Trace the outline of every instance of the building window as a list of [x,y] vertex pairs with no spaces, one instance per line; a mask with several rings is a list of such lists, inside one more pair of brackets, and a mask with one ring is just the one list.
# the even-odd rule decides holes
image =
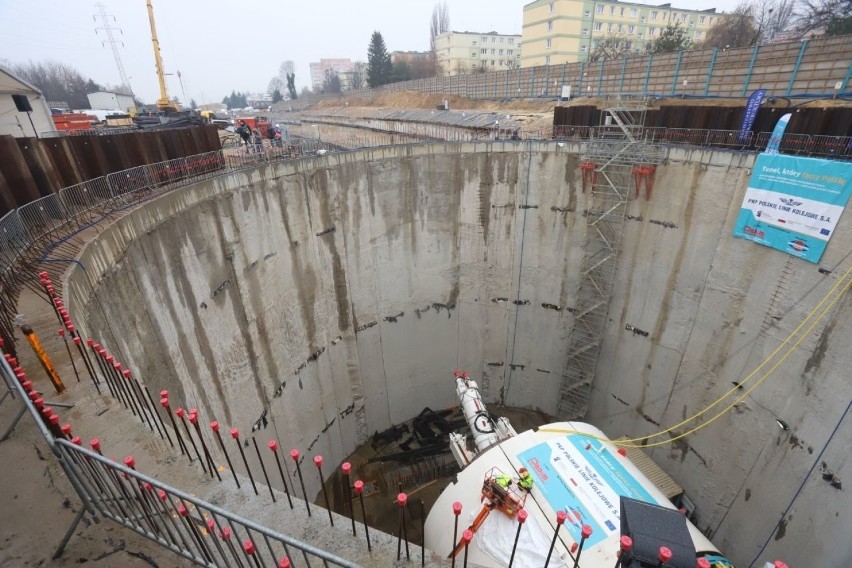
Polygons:
[[628,34],[634,34],[635,30],[634,26],[630,25],[632,26],[628,26],[627,31]]
[[504,66],[504,60],[500,60],[499,63],[500,66]]
[[617,33],[621,33],[622,31],[622,24],[618,24],[617,27]]
[[597,32],[602,31],[602,23],[600,22],[596,22],[594,25],[594,31]]
[[608,23],[607,26],[607,32],[610,33],[613,31],[613,25],[612,23]]
[[491,60],[491,66],[495,66],[495,60]]
[[499,39],[499,43],[504,43],[504,39],[506,39],[502,37]]
[[552,2],[550,3],[549,4],[549,13],[553,13],[554,11],[554,3]]
[[549,55],[545,57],[545,65],[550,65],[551,59],[551,58]]
[[637,9],[635,8],[631,8],[630,13],[630,17],[631,17],[635,18],[637,15]]
[[584,13],[584,18],[588,18],[591,17],[591,11],[589,10],[585,10]]
[[588,28],[583,28],[582,31],[582,35],[585,36],[589,35],[589,31]]
[[472,57],[476,58],[478,54],[475,51],[472,55]]
[[552,41],[549,37],[547,40],[546,38],[546,47],[547,49],[551,49],[552,47]]
[[514,55],[514,54],[513,50],[507,50],[507,55],[510,56]]
[[481,39],[482,43],[487,43],[488,38],[486,37],[482,37]]
[[491,51],[491,55],[496,55],[496,50],[492,48]]
[[491,39],[491,43],[495,43],[496,42],[496,38],[492,36]]
[[615,6],[613,5],[611,5],[609,6],[610,10],[610,15],[614,15],[615,13]]
[[656,11],[651,11],[651,18],[652,20],[656,20],[658,17],[658,12]]
[[587,52],[587,47],[586,45],[582,45],[580,50],[582,54]]
[[624,16],[624,14],[625,8],[623,7],[620,8],[620,12],[619,14],[620,16]]
[[694,34],[694,38],[695,40],[699,40],[702,38],[703,32],[699,31],[696,31]]
[[651,27],[648,29],[648,33],[649,37],[655,35],[655,31],[656,29],[655,27]]
[[511,45],[515,44],[514,43],[514,38],[509,38],[508,40],[508,44]]
[[484,55],[485,54],[487,54],[487,49],[485,48],[481,48],[480,51],[480,53]]
[[553,23],[552,21],[548,21],[547,24],[547,30],[548,32],[552,32],[553,28]]
[[603,14],[604,12],[604,5],[600,4],[599,3],[596,7],[596,13],[599,14]]
[[599,46],[600,40],[593,40],[592,43],[592,47],[595,48]]
[[712,16],[709,20],[709,24],[711,27],[714,23],[714,19]]
[[644,35],[645,34],[639,33],[638,35],[638,39],[643,39]]
[[502,55],[504,54],[504,50],[503,49],[499,49],[499,55],[503,56]]
[[476,40],[475,42],[474,40],[472,43],[473,46],[476,46],[477,44]]
[[699,22],[700,24],[704,24],[705,22],[705,16],[700,16],[699,18]]

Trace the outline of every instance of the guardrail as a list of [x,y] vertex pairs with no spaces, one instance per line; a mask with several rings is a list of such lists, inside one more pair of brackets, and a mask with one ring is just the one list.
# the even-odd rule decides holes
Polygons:
[[0,357],[0,373],[10,393],[22,401],[22,412],[28,411],[83,504],[54,554],[54,559],[60,556],[84,514],[100,515],[128,528],[185,558],[204,566],[309,566],[316,560],[327,566],[358,568],[357,564],[262,526],[137,471],[132,457],[128,457],[120,464],[101,455],[99,442],[93,441],[94,451],[84,448],[79,438],[71,438],[70,432],[49,423],[37,410],[34,400],[41,400],[34,390],[27,391],[26,385],[32,386],[22,371],[13,371],[7,357]]

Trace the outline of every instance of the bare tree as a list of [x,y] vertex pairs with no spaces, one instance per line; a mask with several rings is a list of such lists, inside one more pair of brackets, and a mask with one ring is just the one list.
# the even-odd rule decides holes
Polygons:
[[286,84],[290,99],[297,99],[297,94],[295,84],[295,63],[291,60],[286,60],[280,64],[277,78]]
[[750,45],[770,43],[775,35],[789,27],[795,6],[795,0],[751,0],[749,4],[756,27],[756,32]]
[[591,50],[589,61],[604,61],[623,57],[631,53],[632,47],[632,42],[628,39],[624,37],[615,35],[611,35],[601,39],[595,47]]
[[[54,101],[66,101],[71,108],[82,109],[89,108],[87,92],[93,92],[87,89],[87,81],[77,70],[62,63],[50,61],[36,63],[32,62],[14,66],[12,70],[15,74],[39,88],[47,100]],[[98,85],[89,80],[92,86]]]
[[366,77],[367,63],[361,61],[357,61],[353,63],[353,68],[350,74],[350,87],[352,90],[364,88],[366,85]]
[[285,84],[281,77],[276,76],[269,81],[267,89],[267,93],[271,95],[276,91],[283,92],[284,86]]
[[750,46],[759,33],[754,17],[754,13],[750,5],[746,2],[741,2],[732,13],[722,15],[708,32],[702,47],[726,49]]
[[341,92],[341,82],[340,77],[337,71],[333,69],[326,69],[323,80],[322,91],[328,93],[337,93]]
[[436,40],[437,36],[450,30],[450,23],[449,10],[446,2],[435,3],[430,21],[430,47],[432,62],[434,69],[434,75],[441,75],[440,63],[438,57],[438,52]]
[[795,29],[803,35],[823,32],[827,35],[833,35],[852,34],[852,0],[800,0],[798,4],[798,13],[795,19]]

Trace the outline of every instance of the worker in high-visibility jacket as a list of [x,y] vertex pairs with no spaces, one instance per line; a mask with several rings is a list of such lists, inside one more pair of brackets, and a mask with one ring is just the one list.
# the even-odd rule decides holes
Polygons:
[[518,485],[523,489],[527,491],[531,491],[533,484],[533,479],[529,471],[526,468],[522,467],[519,470],[519,476]]
[[495,477],[494,482],[501,488],[506,489],[511,485],[513,481],[511,476],[505,473],[501,473]]

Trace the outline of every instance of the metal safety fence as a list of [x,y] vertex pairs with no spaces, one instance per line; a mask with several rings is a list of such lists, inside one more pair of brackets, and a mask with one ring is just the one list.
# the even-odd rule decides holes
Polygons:
[[82,439],[71,436],[70,426],[59,426],[50,408],[37,409],[42,400],[20,367],[13,369],[10,362],[17,363],[12,356],[4,356],[0,361],[0,373],[8,390],[0,402],[8,395],[21,400],[22,408],[15,422],[28,411],[83,504],[52,557],[60,556],[84,514],[100,515],[136,532],[175,553],[200,565],[228,567],[305,566],[336,566],[348,568],[358,568],[357,564],[270,529],[184,492],[135,470],[135,460],[129,456],[120,463],[102,456],[99,440],[92,440],[93,451],[82,447]]

